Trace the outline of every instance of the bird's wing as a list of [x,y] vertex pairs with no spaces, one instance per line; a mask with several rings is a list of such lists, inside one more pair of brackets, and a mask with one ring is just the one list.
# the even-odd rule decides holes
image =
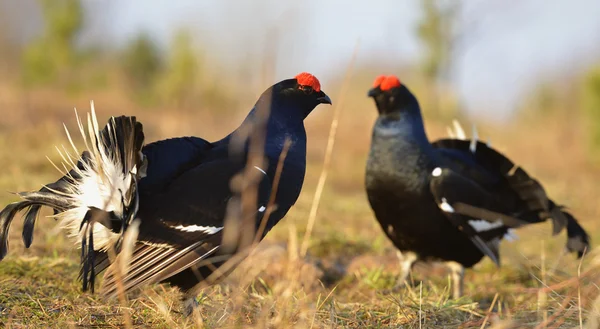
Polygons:
[[497,151],[482,142],[473,143],[469,140],[443,139],[433,143],[443,157],[451,163],[453,170],[477,182],[489,191],[501,196],[506,200],[512,199],[514,203],[511,210],[513,215],[525,221],[532,223],[542,222],[551,217],[554,227],[554,234],[558,233],[567,225],[568,219],[554,204],[548,197],[542,185],[519,166]]
[[[252,226],[252,234],[256,226],[256,219],[261,220],[265,212],[270,195],[271,181],[264,171],[257,167],[247,169],[246,179],[232,179],[246,167],[242,164],[238,164],[226,159],[202,164],[180,175],[163,193],[141,199],[138,215],[141,221],[138,243],[129,265],[129,269],[122,281],[125,291],[147,284],[159,282],[189,268],[197,267],[200,263],[216,253],[222,253],[224,239],[231,232],[237,233],[242,229],[234,219],[225,225],[225,217],[237,213],[240,197],[236,185],[252,181],[258,184],[255,209],[250,215]],[[117,291],[117,283],[113,271],[107,270],[102,290],[107,295],[114,295]]]
[[447,162],[453,170],[477,183],[487,191],[503,201],[511,216],[515,217],[527,223],[536,223],[551,220],[553,224],[553,235],[557,234],[566,227],[569,239],[566,248],[570,251],[576,251],[580,257],[589,247],[589,237],[574,217],[561,206],[556,204],[548,197],[542,185],[522,168],[494,149],[487,144],[480,141],[452,139],[441,139],[432,144]]
[[154,142],[145,146],[142,150],[147,160],[146,176],[139,181],[140,191],[160,191],[176,177],[198,165],[206,154],[211,149],[213,145],[204,139],[196,137],[178,137]]
[[509,228],[516,228],[528,223],[511,215],[511,211],[514,207],[514,201],[510,198],[506,199],[503,195],[498,195],[489,191],[470,178],[457,173],[447,168],[438,167],[433,170],[430,179],[430,190],[438,206],[446,216],[457,228],[465,233],[480,250],[497,264],[499,264],[498,247],[498,242],[507,232]]

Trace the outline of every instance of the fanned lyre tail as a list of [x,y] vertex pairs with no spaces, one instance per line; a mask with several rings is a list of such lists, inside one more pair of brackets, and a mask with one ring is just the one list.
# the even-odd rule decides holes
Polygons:
[[[23,240],[26,247],[31,246],[36,219],[42,206],[47,206],[54,210],[53,217],[59,221],[62,228],[82,246],[82,261],[84,285],[85,290],[90,280],[85,277],[92,277],[85,267],[93,269],[94,256],[95,252],[103,252],[122,239],[122,233],[128,223],[133,220],[137,211],[138,198],[137,193],[137,181],[145,175],[145,159],[142,150],[144,140],[143,127],[134,117],[111,117],[105,127],[100,131],[92,102],[91,112],[87,116],[86,128],[77,115],[77,122],[85,147],[79,158],[74,157],[71,152],[80,153],[66,127],[65,128],[72,149],[70,153],[64,146],[57,149],[63,161],[61,168],[54,166],[64,175],[58,181],[46,185],[36,192],[24,192],[19,194],[23,200],[9,205],[0,212],[0,259],[6,255],[8,248],[8,228],[18,212],[25,211],[23,234]],[[109,218],[95,216],[98,214],[110,214]],[[94,225],[98,221],[101,225]]]

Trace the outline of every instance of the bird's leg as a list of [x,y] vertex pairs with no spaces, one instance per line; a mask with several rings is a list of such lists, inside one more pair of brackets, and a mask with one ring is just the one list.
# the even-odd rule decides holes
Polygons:
[[417,255],[412,252],[407,252],[403,253],[398,250],[396,254],[399,260],[400,264],[400,276],[393,290],[397,289],[405,284],[408,277],[410,273],[412,266],[417,259]]
[[452,261],[448,261],[450,262],[446,262],[446,266],[450,269],[451,274],[452,288],[452,299],[456,299],[460,298],[463,294],[464,284],[464,267],[459,263]]
[[190,296],[185,296],[184,299],[183,303],[184,307],[184,315],[187,317],[193,314],[198,309],[199,305],[198,301],[196,300],[196,296],[192,295]]

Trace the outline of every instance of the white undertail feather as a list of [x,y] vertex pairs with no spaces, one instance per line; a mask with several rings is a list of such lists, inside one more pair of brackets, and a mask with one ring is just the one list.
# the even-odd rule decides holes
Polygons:
[[[447,132],[450,138],[458,139],[463,140],[467,140],[465,132],[458,120],[454,119],[452,123],[453,123],[452,127],[447,127]],[[476,153],[477,142],[479,138],[478,133],[476,126],[473,123],[472,130],[472,135],[470,139],[471,140],[469,149],[472,153]],[[491,142],[488,137],[486,144],[489,147],[491,147]]]
[[190,225],[186,226],[182,225],[177,225],[179,226],[174,226],[171,228],[185,232],[203,232],[209,234],[214,234],[222,230],[223,228],[224,227],[206,226]]
[[475,231],[480,232],[491,230],[499,227],[503,226],[503,223],[499,220],[495,222],[491,222],[481,219],[479,220],[469,220],[468,222],[469,224]]
[[476,151],[476,149],[478,137],[477,129],[475,125],[473,123],[472,128],[472,134],[470,146],[470,151],[473,153],[477,152]]
[[518,235],[516,234],[516,230],[511,228],[509,229],[508,229],[506,234],[504,235],[504,239],[507,241],[515,241],[519,239]]
[[[54,216],[60,221],[61,228],[67,230],[70,236],[76,238],[76,244],[80,246],[83,234],[87,231],[87,227],[80,228],[82,221],[90,206],[107,211],[113,211],[117,215],[123,215],[123,207],[122,198],[127,205],[131,198],[128,192],[136,167],[131,173],[123,174],[123,165],[118,148],[110,148],[102,141],[93,102],[91,102],[91,112],[87,116],[87,132],[76,110],[75,111],[79,130],[83,139],[84,145],[90,156],[89,162],[82,161],[83,169],[79,169],[76,164],[80,153],[65,125],[65,130],[69,141],[77,157],[73,156],[63,145],[61,150],[57,147],[58,152],[62,159],[63,172],[53,163],[56,168],[65,175],[71,168],[83,178],[79,181],[72,179],[65,193],[55,190],[51,190],[68,198],[73,208]],[[112,232],[102,225],[93,224],[94,250],[107,250],[110,245],[118,240],[118,235]],[[112,142],[116,142],[116,133],[113,125],[109,124],[110,138]],[[111,123],[115,122],[111,117]]]
[[455,211],[453,207],[447,202],[446,198],[442,198],[441,200],[442,202],[438,205],[441,210],[448,213],[454,213]]
[[459,120],[454,119],[453,122],[453,126],[454,130],[450,127],[447,128],[449,133],[450,137],[458,139],[465,140],[466,139],[466,135],[462,127],[458,121]]

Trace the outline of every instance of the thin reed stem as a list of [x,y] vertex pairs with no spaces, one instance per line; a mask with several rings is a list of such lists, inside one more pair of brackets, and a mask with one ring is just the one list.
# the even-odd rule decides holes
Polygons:
[[343,100],[349,85],[351,78],[360,43],[357,41],[355,48],[347,69],[346,72],[339,95],[338,100],[334,106],[334,112],[332,121],[330,127],[329,135],[324,158],[323,166],[313,199],[308,219],[307,228],[300,249],[300,256],[303,257],[306,255],[315,222],[318,209],[325,184],[328,174],[333,149],[335,142],[340,115],[344,104]]

